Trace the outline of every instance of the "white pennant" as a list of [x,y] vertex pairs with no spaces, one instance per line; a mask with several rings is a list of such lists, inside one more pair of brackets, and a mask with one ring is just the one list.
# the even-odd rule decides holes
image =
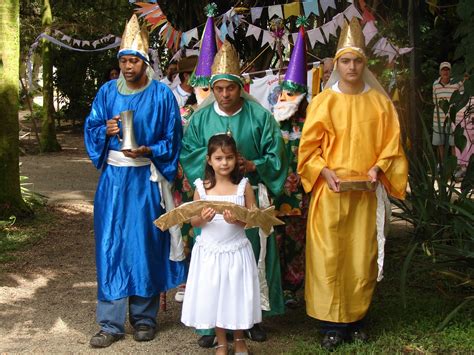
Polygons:
[[61,39],[62,41],[66,41],[67,43],[71,43],[70,42],[72,38],[70,36],[64,35],[63,35]]
[[332,20],[320,27],[324,34],[327,40],[329,40],[329,35],[332,35],[336,37],[337,26],[335,22],[335,21]]
[[293,42],[295,45],[298,37],[298,32],[294,33],[291,34],[293,39]]
[[260,18],[262,14],[263,7],[252,7],[251,10],[251,21],[254,22]]
[[327,13],[326,12],[329,6],[330,7],[336,9],[335,0],[320,0],[320,3],[323,13]]
[[371,40],[378,32],[378,31],[374,24],[374,21],[371,21],[367,22],[363,29],[363,33],[365,38],[365,44],[367,45]]
[[90,46],[90,41],[86,40],[83,40],[82,42],[82,46],[87,46],[85,45]]
[[275,15],[280,18],[283,18],[282,8],[281,5],[276,5],[272,6],[269,6],[268,9],[268,18],[270,19]]
[[411,52],[413,49],[413,47],[403,47],[405,48],[401,48],[398,50],[398,54],[401,55]]
[[339,13],[333,17],[333,21],[336,23],[337,27],[342,27],[344,23],[344,15],[341,13]]
[[262,47],[267,43],[271,45],[273,44],[275,40],[270,31],[263,30],[262,43],[261,45]]
[[226,33],[228,34],[230,38],[234,39],[234,26],[232,21],[231,20],[228,24],[227,29],[228,32]]
[[308,30],[307,33],[312,49],[315,45],[316,41],[321,43],[325,44],[325,42],[322,34],[319,28],[315,28],[317,29]]
[[198,41],[199,39],[198,32],[197,28],[194,28],[188,31],[187,32],[188,35],[190,39],[193,38],[197,39]]
[[73,40],[73,45],[81,46],[79,45],[81,45],[81,41],[76,39]]
[[54,30],[54,35],[57,36],[63,35],[63,33],[62,32],[58,30]]
[[246,36],[246,37],[253,36],[254,36],[257,41],[259,40],[260,34],[262,30],[258,27],[251,24],[249,24],[247,29]]
[[92,42],[92,45],[95,49],[97,46],[100,42],[99,40],[98,40],[96,40]]
[[344,13],[344,15],[348,20],[349,21],[354,17],[356,17],[360,19],[362,19],[362,15],[359,12],[354,5],[351,5],[345,9],[343,13]]

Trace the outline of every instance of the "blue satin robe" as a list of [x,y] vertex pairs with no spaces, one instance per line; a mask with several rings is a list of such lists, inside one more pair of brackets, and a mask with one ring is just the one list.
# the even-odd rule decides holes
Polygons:
[[114,300],[134,295],[144,297],[151,297],[185,282],[184,263],[169,261],[170,237],[168,232],[162,232],[152,224],[164,211],[160,204],[160,194],[158,184],[149,180],[150,176],[150,166],[136,167],[118,167],[107,164],[107,155],[109,150],[120,150],[117,137],[106,137],[106,121],[126,110],[134,110],[134,130],[137,143],[152,148],[151,159],[156,167],[167,180],[171,181],[175,178],[181,145],[182,131],[179,109],[172,92],[163,84],[153,80],[144,91],[126,96],[118,92],[116,80],[111,80],[101,87],[93,103],[91,111],[85,122],[85,145],[89,156],[96,167],[102,170],[94,201],[94,226],[96,242],[96,262],[99,300]]

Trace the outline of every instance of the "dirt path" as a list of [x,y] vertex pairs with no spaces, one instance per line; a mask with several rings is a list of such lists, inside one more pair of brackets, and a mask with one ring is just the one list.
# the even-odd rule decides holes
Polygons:
[[[0,353],[32,352],[37,353],[86,353],[99,351],[90,348],[88,344],[90,337],[99,329],[95,323],[96,285],[92,215],[93,195],[99,174],[93,167],[85,154],[81,135],[58,135],[64,151],[54,154],[34,155],[21,157],[22,171],[33,185],[30,188],[49,197],[48,209],[53,217],[51,224],[47,226],[48,235],[27,250],[17,253],[17,260],[0,270]],[[106,353],[198,353],[214,353],[199,348],[196,343],[197,336],[179,322],[181,306],[173,301],[173,291],[168,296],[168,311],[159,313],[158,320],[159,333],[154,341],[147,343],[138,343],[133,340],[129,324],[126,338],[101,352]],[[271,340],[263,344],[251,343],[252,350],[258,353],[279,352],[290,349],[278,336],[285,332],[283,325],[292,326],[295,332],[305,328],[308,321],[304,316],[304,310],[300,308],[292,317],[274,317],[270,324],[264,323],[270,332]]]

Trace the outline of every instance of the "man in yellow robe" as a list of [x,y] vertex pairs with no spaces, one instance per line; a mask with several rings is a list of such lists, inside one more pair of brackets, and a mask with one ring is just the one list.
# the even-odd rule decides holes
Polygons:
[[[323,321],[324,337],[321,344],[324,349],[332,350],[344,341],[367,340],[367,336],[359,327],[369,308],[376,282],[382,276],[385,211],[388,205],[387,194],[400,199],[404,199],[407,180],[407,163],[400,141],[400,131],[398,118],[395,108],[373,75],[366,67],[367,59],[364,53],[364,39],[358,21],[354,19],[343,28],[335,57],[335,69],[324,90],[310,102],[298,152],[298,171],[305,191],[312,194],[308,217],[306,255],[305,299],[308,315]],[[368,180],[377,187],[377,191],[341,191],[341,183],[354,178]]]

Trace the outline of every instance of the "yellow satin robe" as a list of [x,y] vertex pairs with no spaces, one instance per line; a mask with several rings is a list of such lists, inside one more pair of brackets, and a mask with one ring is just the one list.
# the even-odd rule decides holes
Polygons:
[[376,203],[375,192],[350,192],[336,193],[330,190],[320,172],[325,167],[334,170],[338,177],[364,175],[376,164],[382,169],[381,180],[390,195],[401,199],[405,198],[408,170],[408,165],[400,141],[400,131],[397,113],[391,101],[373,88],[362,94],[350,95],[327,89],[315,97],[308,108],[298,152],[298,173],[301,177],[305,192],[311,192],[311,200],[308,218],[306,242],[306,263],[305,296],[308,315],[321,320],[343,323],[353,322],[362,319],[366,314],[371,301],[377,278]]

